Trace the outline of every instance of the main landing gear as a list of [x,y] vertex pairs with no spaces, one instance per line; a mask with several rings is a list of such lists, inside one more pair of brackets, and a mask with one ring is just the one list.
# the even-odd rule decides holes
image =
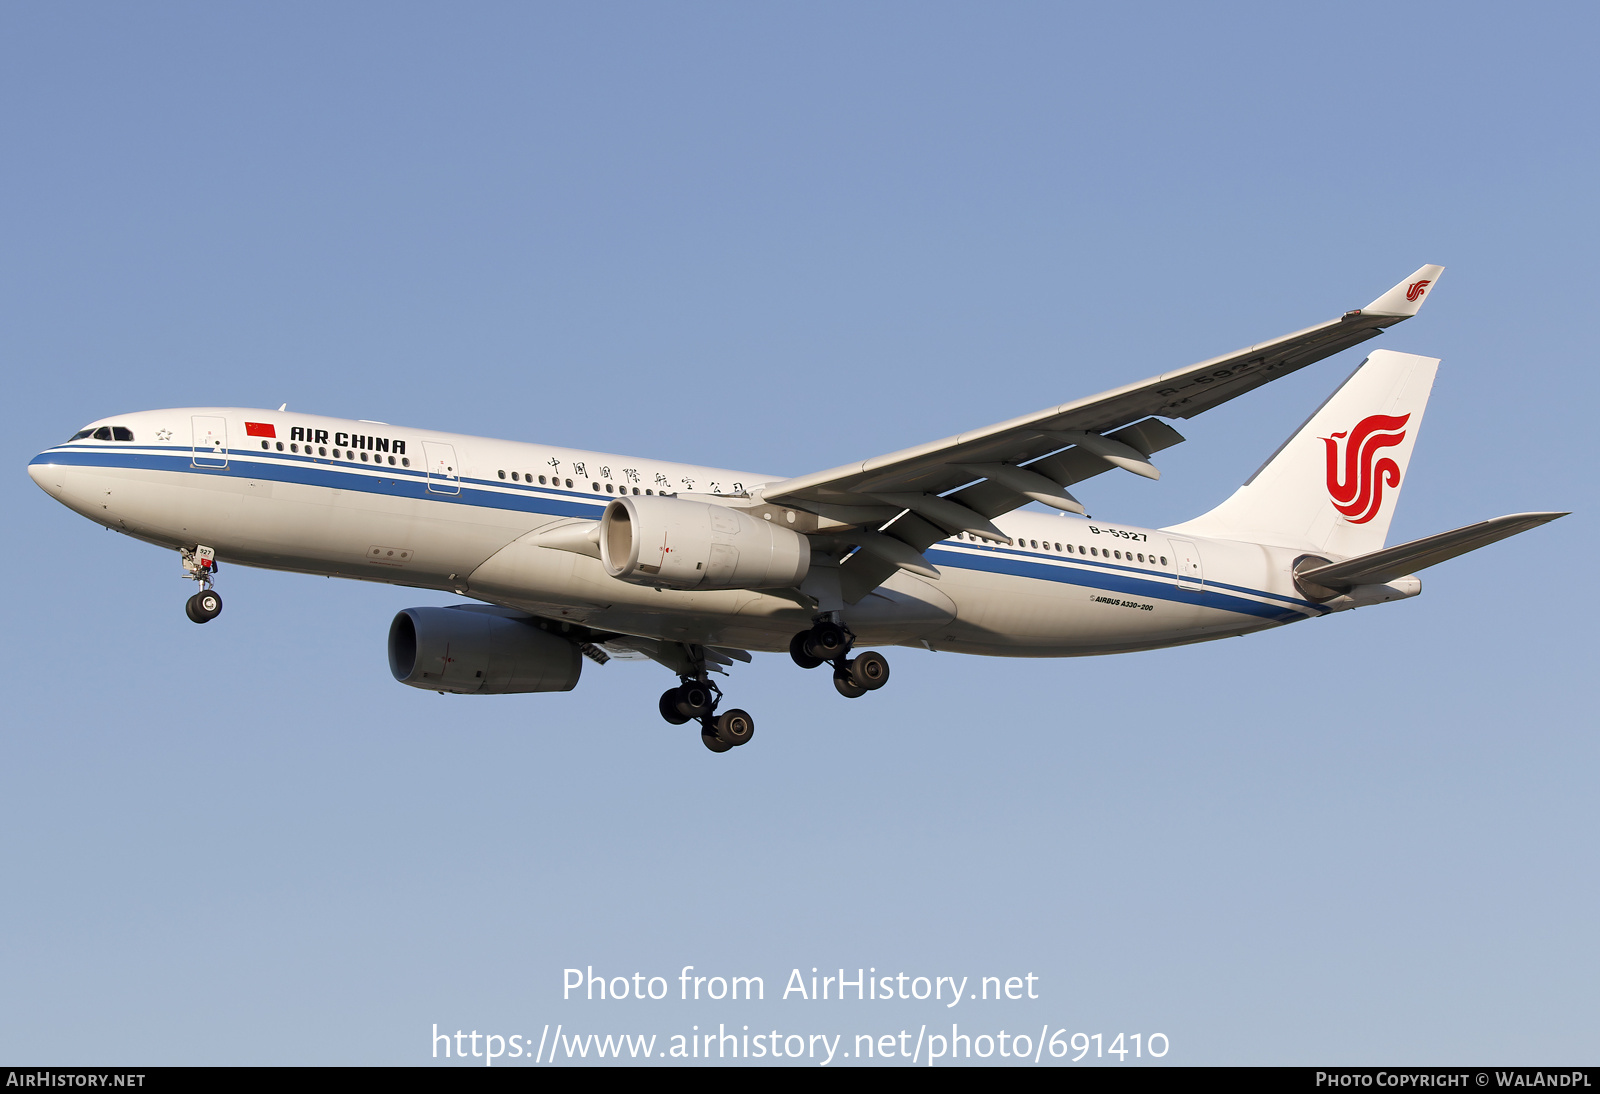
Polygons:
[[665,691],[660,698],[658,708],[663,718],[671,724],[682,725],[692,721],[700,721],[702,742],[711,752],[720,753],[749,742],[754,735],[754,720],[745,710],[735,708],[718,715],[714,712],[721,699],[721,690],[709,680],[684,677],[680,686]]
[[848,657],[855,636],[841,623],[827,617],[816,622],[810,630],[797,633],[790,642],[790,656],[800,668],[811,669],[826,663],[833,666],[833,680],[836,691],[848,698],[855,698],[882,687],[888,682],[890,670],[887,658],[874,651],[868,651],[852,659]]
[[222,598],[212,587],[215,574],[218,568],[213,549],[202,545],[193,550],[183,549],[182,554],[185,577],[199,583],[201,589],[186,601],[185,611],[191,621],[202,624],[216,618],[222,610]]

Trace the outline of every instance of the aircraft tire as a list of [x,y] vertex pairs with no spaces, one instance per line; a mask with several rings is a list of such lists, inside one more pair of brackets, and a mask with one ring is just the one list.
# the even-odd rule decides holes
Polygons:
[[678,712],[677,705],[680,695],[680,688],[671,688],[664,692],[660,698],[657,709],[665,721],[674,725],[686,724],[691,718]]
[[814,657],[807,651],[807,644],[810,637],[810,632],[799,632],[791,640],[789,649],[790,655],[795,664],[803,669],[814,669],[824,663],[822,659]]
[[804,646],[805,652],[820,662],[830,661],[843,656],[848,652],[850,643],[848,634],[839,625],[829,622],[822,622],[815,625],[809,633]]
[[722,740],[713,734],[709,733],[702,733],[702,741],[706,748],[715,753],[720,753],[728,751],[734,746]]
[[741,746],[748,743],[753,738],[754,728],[753,718],[744,710],[735,708],[720,715],[714,723],[716,737],[732,746]]
[[687,683],[676,690],[675,710],[686,720],[703,717],[710,714],[716,703],[716,698],[713,692],[703,684],[695,683]]
[[204,590],[193,597],[194,610],[198,622],[206,622],[218,616],[222,609],[222,598],[213,590]]
[[833,677],[833,682],[836,689],[841,695],[847,698],[857,698],[866,694],[868,689],[856,682],[851,676],[848,668],[841,671],[836,671]]
[[199,614],[196,602],[198,598],[197,594],[187,599],[185,603],[185,613],[191,621],[197,624],[202,624],[207,622],[207,618]]
[[847,663],[851,680],[866,690],[871,691],[881,688],[888,682],[890,671],[889,663],[883,655],[869,650]]

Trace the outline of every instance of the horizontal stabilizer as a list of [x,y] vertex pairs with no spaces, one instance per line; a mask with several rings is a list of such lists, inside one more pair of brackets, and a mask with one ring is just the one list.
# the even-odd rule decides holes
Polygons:
[[1537,512],[1503,516],[1341,561],[1296,570],[1296,582],[1336,590],[1361,585],[1383,584],[1567,515],[1563,512]]

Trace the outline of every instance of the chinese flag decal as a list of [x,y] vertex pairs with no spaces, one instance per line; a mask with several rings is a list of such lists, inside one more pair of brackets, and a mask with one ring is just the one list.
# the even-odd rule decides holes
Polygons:
[[276,435],[274,425],[266,423],[249,422],[245,423],[247,436],[275,439]]

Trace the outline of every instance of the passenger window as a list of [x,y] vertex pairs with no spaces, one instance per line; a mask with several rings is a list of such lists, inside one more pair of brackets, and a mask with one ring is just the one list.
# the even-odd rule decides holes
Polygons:
[[363,462],[368,462],[368,454],[364,451],[360,453],[360,460]]
[[608,483],[604,486],[607,493],[613,493],[614,489],[613,484]]
[[1160,562],[1163,566],[1167,565],[1167,560],[1166,556],[1160,556]]
[[1093,556],[1098,554],[1097,549],[1092,546],[1089,550],[1090,555]]
[[112,427],[113,440],[130,442],[134,440],[131,430],[126,427]]
[[402,466],[409,467],[409,457],[403,457],[401,461]]
[[276,442],[275,446],[276,450],[280,452],[284,451],[284,444],[281,442]]
[[1058,553],[1062,551],[1062,546],[1059,542],[1054,545],[1054,550]]
[[600,485],[596,482],[592,482],[591,486],[593,491],[597,493],[600,492]]
[[569,479],[565,479],[565,487],[569,489],[573,488],[573,480]]
[[502,469],[498,471],[498,476],[500,480],[506,480],[506,472]]
[[387,461],[390,466],[395,466],[395,456],[391,455],[387,457]]
[[653,496],[653,489],[649,488],[645,488],[647,489],[643,492],[648,496]]
[[108,441],[112,439],[111,431],[109,427],[100,427],[95,429],[92,435],[94,439],[99,440]]
[[291,443],[289,447],[292,453],[298,453],[299,447],[297,443]]
[[327,455],[327,451],[325,447],[319,447],[318,452],[319,456],[326,457]]
[[262,450],[268,450],[270,446],[268,441],[264,440],[261,443]]

